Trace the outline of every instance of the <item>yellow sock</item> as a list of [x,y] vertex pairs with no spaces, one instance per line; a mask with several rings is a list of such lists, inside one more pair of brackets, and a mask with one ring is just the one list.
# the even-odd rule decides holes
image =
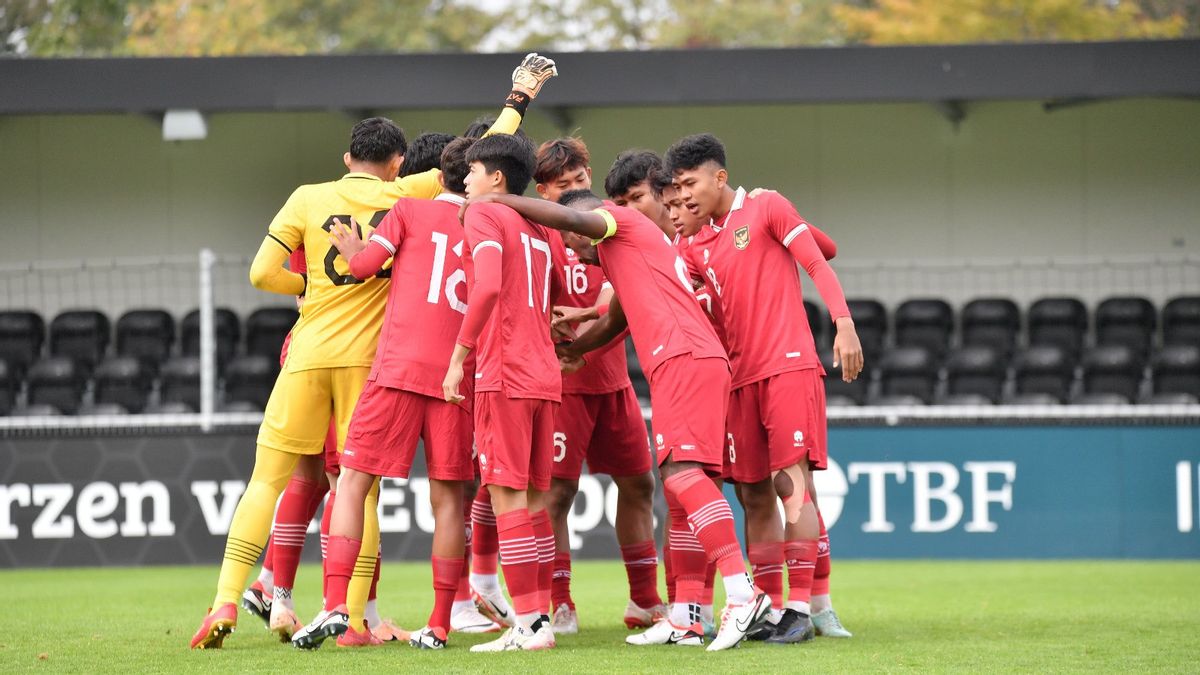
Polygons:
[[291,477],[300,456],[295,454],[272,449],[259,445],[256,451],[255,465],[249,483],[236,508],[230,527],[215,598],[212,605],[214,609],[226,603],[237,603],[244,589],[250,572],[258,561],[268,538],[277,500]]
[[364,613],[372,582],[380,543],[380,535],[378,515],[378,502],[380,483],[377,477],[365,499],[364,510],[362,543],[347,590],[347,606],[351,628],[362,631],[364,617]]

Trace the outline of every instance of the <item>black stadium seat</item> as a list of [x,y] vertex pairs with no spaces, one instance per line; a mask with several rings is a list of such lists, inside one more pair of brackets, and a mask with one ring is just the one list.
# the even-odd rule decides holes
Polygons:
[[1018,353],[1014,361],[1015,379],[1015,391],[1016,395],[1039,394],[1049,396],[1059,403],[1064,402],[1070,392],[1074,371],[1074,362],[1066,350],[1056,344],[1035,344]]
[[886,310],[880,301],[870,299],[849,299],[847,303],[866,358],[869,362],[880,355],[885,342],[888,327]]
[[132,356],[112,356],[99,363],[94,373],[95,385],[95,403],[116,403],[131,413],[139,413],[145,408],[152,385],[152,375],[148,366],[139,358]]
[[68,356],[50,356],[42,359],[31,366],[28,375],[28,401],[30,406],[42,404],[52,406],[63,414],[73,414],[80,408],[86,378],[75,360]]
[[928,403],[920,397],[909,394],[881,394],[871,399],[871,405],[880,406],[920,406],[925,405]]
[[46,332],[44,321],[40,315],[31,311],[1,311],[0,316],[0,359],[7,361],[11,373],[18,378],[23,376],[31,364],[40,358]]
[[807,320],[814,339],[815,345],[819,349],[825,345],[826,326],[831,325],[826,312],[810,300],[805,299],[803,302],[805,307]]
[[1084,393],[1078,396],[1071,401],[1072,405],[1108,406],[1128,404],[1130,401],[1120,394],[1109,392],[1100,392],[1096,393]]
[[118,403],[106,402],[94,402],[92,403],[86,403],[79,408],[78,415],[125,415],[131,412]]
[[932,351],[922,346],[898,346],[885,351],[880,363],[881,396],[889,397],[900,396],[910,396],[918,398],[924,403],[932,401],[937,382],[938,370],[937,362]]
[[1000,298],[980,298],[969,302],[962,308],[962,345],[980,345],[993,347],[1003,359],[1009,357],[1016,348],[1018,335],[1020,330],[1020,315],[1018,307],[1012,300]]
[[1006,365],[996,350],[990,346],[968,345],[959,348],[951,352],[946,361],[947,383],[947,396],[976,395],[984,397],[991,403],[1000,401],[1006,374]]
[[897,346],[923,346],[939,358],[948,350],[954,320],[953,309],[942,299],[913,299],[901,303],[895,312],[894,319]]
[[30,404],[17,412],[18,415],[27,416],[60,416],[65,413],[53,405],[42,403]]
[[[832,364],[833,358],[831,350],[822,350],[821,355],[821,360],[826,373],[824,381],[827,405],[863,405],[867,399],[869,386],[869,370],[865,369],[853,382],[847,383],[841,379],[842,372],[840,366],[835,369]],[[867,363],[868,367],[873,364]]]
[[1200,403],[1200,398],[1195,395],[1184,393],[1160,393],[1156,394],[1151,394],[1139,401],[1144,404],[1157,405],[1194,405]]
[[183,402],[161,402],[156,404],[151,404],[144,410],[144,414],[174,415],[195,413],[199,410],[194,408]]
[[186,355],[172,358],[164,363],[160,371],[160,399],[162,403],[182,403],[188,406],[191,411],[199,411],[200,403],[200,395],[201,370],[199,357]]
[[1200,296],[1182,296],[1171,299],[1163,308],[1163,344],[1185,344],[1200,345]]
[[1136,399],[1143,376],[1145,365],[1143,356],[1131,346],[1124,344],[1105,344],[1096,346],[1088,350],[1083,359],[1083,394],[1110,394],[1122,396],[1127,403]]
[[939,405],[972,406],[989,406],[995,403],[991,398],[978,394],[965,393],[963,394],[946,394],[938,398],[935,402]]
[[81,367],[85,373],[90,373],[92,368],[102,359],[106,352],[110,337],[110,324],[108,318],[102,312],[91,310],[74,310],[63,312],[54,318],[50,326],[50,353],[55,356],[66,356],[75,360]]
[[260,410],[264,409],[279,370],[278,355],[274,358],[253,354],[235,358],[225,369],[225,399],[227,403],[246,402],[256,405]]
[[[223,366],[236,354],[238,341],[241,335],[239,320],[234,311],[224,308],[216,308],[214,312],[214,316],[217,363]],[[185,355],[198,356],[200,352],[200,310],[193,310],[184,317],[181,324],[181,353]]]
[[1115,297],[1106,299],[1098,305],[1095,316],[1096,332],[1096,344],[1124,344],[1130,347],[1144,358],[1149,353],[1157,320],[1155,308],[1149,300],[1139,297]]
[[1152,385],[1154,394],[1165,394],[1182,393],[1200,397],[1200,343],[1196,344],[1170,344],[1163,347],[1155,357],[1152,367],[1153,380]]
[[1026,394],[1015,393],[1007,398],[1005,403],[1011,405],[1038,406],[1060,405],[1062,401],[1053,395],[1041,393],[1024,393]]
[[18,389],[18,379],[5,360],[0,359],[0,415],[7,415],[11,412],[15,405],[16,394]]
[[175,339],[175,326],[173,318],[168,312],[161,310],[134,310],[126,313],[119,318],[116,325],[116,349],[118,355],[136,357],[154,372],[169,355]]
[[285,337],[291,330],[299,316],[298,312],[294,309],[282,307],[270,307],[257,309],[248,318],[246,324],[246,354],[251,355],[260,355],[279,359]]
[[1081,301],[1075,298],[1057,297],[1055,298],[1044,298],[1033,303],[1028,313],[1029,345],[1041,345],[1048,344],[1057,345],[1067,352],[1069,358],[1074,361],[1082,351],[1083,339],[1088,327],[1087,310]]

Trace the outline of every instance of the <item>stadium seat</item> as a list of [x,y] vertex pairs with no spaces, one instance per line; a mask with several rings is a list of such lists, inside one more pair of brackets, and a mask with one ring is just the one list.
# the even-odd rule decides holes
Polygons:
[[878,357],[882,352],[887,332],[887,313],[882,303],[871,299],[849,299],[847,303],[866,358],[868,362]]
[[[860,404],[852,398],[838,394],[831,395],[827,393],[826,398],[826,407],[856,407]],[[825,387],[828,391],[828,380]]]
[[30,406],[41,404],[52,406],[64,414],[73,414],[80,408],[86,379],[79,364],[70,356],[51,356],[42,359],[32,365],[27,376],[28,384],[28,402]]
[[0,415],[7,415],[11,412],[15,405],[19,381],[15,374],[9,366],[6,360],[0,359]]
[[233,359],[225,370],[225,399],[226,403],[239,402],[251,402],[260,409],[264,409],[279,370],[277,354],[274,359],[261,355],[247,355]]
[[1096,346],[1088,350],[1083,359],[1083,394],[1114,394],[1122,396],[1128,402],[1136,399],[1144,373],[1145,365],[1144,357],[1135,348],[1125,344],[1105,344]]
[[124,407],[118,403],[112,402],[95,402],[91,403],[86,403],[81,406],[78,412],[79,415],[126,415],[130,412]]
[[296,310],[284,307],[269,307],[256,310],[248,318],[246,324],[246,354],[271,357],[278,361],[284,340],[300,316]]
[[190,407],[187,403],[180,401],[162,402],[148,405],[143,414],[173,415],[194,413],[198,410]]
[[54,356],[66,356],[75,360],[86,376],[105,355],[110,338],[110,324],[108,318],[102,312],[91,310],[75,310],[63,312],[54,318],[50,326],[50,353]]
[[1096,332],[1096,344],[1123,344],[1128,346],[1144,358],[1148,355],[1153,342],[1152,338],[1157,322],[1156,310],[1149,300],[1139,297],[1113,297],[1102,301],[1097,307],[1095,316]]
[[7,361],[11,373],[18,378],[22,377],[32,363],[40,357],[43,344],[45,340],[45,323],[40,315],[31,311],[1,311],[0,316],[0,359]]
[[947,383],[947,396],[968,395],[978,395],[987,398],[990,404],[999,401],[1001,396],[1006,374],[1006,366],[997,351],[991,346],[976,345],[961,347],[951,352],[946,361]]
[[1085,393],[1076,397],[1071,401],[1072,405],[1106,406],[1121,405],[1126,405],[1131,401],[1121,394],[1110,392],[1098,392],[1096,393]]
[[218,409],[219,412],[228,413],[254,413],[263,412],[264,407],[253,401],[241,400],[223,403]]
[[[236,353],[237,345],[241,335],[239,320],[234,311],[224,308],[216,308],[214,312],[217,363],[222,366],[230,361]],[[193,310],[184,317],[181,323],[181,351],[183,355],[196,356],[200,355],[200,310]]]
[[1182,393],[1200,397],[1200,343],[1195,344],[1170,344],[1163,347],[1155,357],[1152,367],[1152,389],[1155,394],[1165,394]]
[[1151,393],[1141,399],[1140,403],[1154,405],[1194,405],[1200,403],[1200,398],[1195,395],[1184,393]]
[[1016,393],[1006,398],[1005,403],[1009,405],[1038,406],[1053,406],[1060,405],[1063,401],[1052,395],[1041,393],[1026,393],[1024,394]]
[[919,346],[929,349],[938,360],[948,349],[954,321],[953,309],[942,299],[913,299],[901,303],[894,315],[896,345],[901,346]]
[[830,323],[827,318],[827,313],[817,305],[811,301],[806,299],[804,303],[807,319],[816,345],[818,349],[822,347],[826,344],[826,328]]
[[1072,361],[1078,358],[1083,346],[1083,339],[1088,327],[1087,310],[1083,303],[1076,298],[1056,297],[1040,299],[1032,304],[1028,313],[1029,345],[1042,345],[1049,344],[1061,347]]
[[952,394],[947,393],[941,396],[936,400],[936,404],[940,405],[961,406],[989,406],[994,405],[995,401],[986,396],[972,393]]
[[[833,356],[831,350],[822,350],[821,355],[821,360],[826,373],[824,380],[827,405],[863,405],[868,397],[870,381],[870,371],[865,369],[854,382],[846,383],[841,378],[841,369],[832,367]],[[836,400],[840,403],[831,403]]]
[[1070,392],[1074,371],[1073,359],[1064,348],[1055,344],[1035,344],[1018,353],[1014,361],[1015,379],[1015,395],[1039,394],[1051,397],[1058,403],[1064,402]]
[[200,395],[201,372],[200,360],[198,356],[185,355],[172,358],[165,362],[160,371],[160,402],[165,403],[184,403],[192,412],[200,409]]
[[1000,298],[980,298],[969,302],[962,308],[962,345],[980,345],[992,347],[1002,358],[1007,359],[1015,350],[1020,327],[1020,315],[1018,307],[1012,300]]
[[144,409],[152,386],[152,375],[148,366],[139,358],[132,356],[115,356],[104,359],[97,367],[94,374],[95,384],[95,403],[116,403],[132,413],[139,413]]
[[932,351],[922,346],[898,346],[885,351],[880,363],[880,397],[909,396],[917,397],[923,404],[932,401],[937,382],[938,368]]
[[30,404],[17,411],[16,414],[24,416],[60,416],[65,413],[53,405],[42,403]]
[[1200,296],[1182,296],[1171,299],[1164,307],[1162,320],[1163,326],[1163,345],[1180,344],[1200,345]]
[[159,366],[170,354],[175,338],[175,326],[173,318],[168,312],[161,310],[134,310],[126,313],[119,318],[116,325],[116,350],[119,355],[136,357],[154,373]]
[[908,394],[880,394],[871,399],[870,404],[876,406],[923,406],[928,403],[920,397]]

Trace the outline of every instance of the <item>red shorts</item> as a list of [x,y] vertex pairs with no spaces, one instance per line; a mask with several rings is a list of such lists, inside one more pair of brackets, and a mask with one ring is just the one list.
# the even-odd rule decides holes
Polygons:
[[518,490],[535,489],[542,491],[549,491],[554,452],[554,418],[558,403],[539,399],[508,398],[501,391],[475,392],[474,404],[477,457],[482,485],[498,485]]
[[327,435],[324,446],[324,453],[325,469],[326,473],[336,476],[340,474],[340,453],[338,452],[337,435],[337,427],[335,419],[331,419],[331,423]]
[[740,387],[732,393],[730,407],[730,424],[733,440],[729,454],[732,460],[732,477],[735,481],[751,483],[769,478],[773,472],[806,460],[812,469],[821,470],[827,467],[827,442],[824,384],[818,368],[783,373]]
[[555,417],[554,449],[552,475],[556,479],[579,480],[584,458],[591,473],[602,473],[617,477],[641,475],[650,471],[654,465],[647,439],[646,427],[636,395],[630,385],[619,391],[605,394],[565,394]]
[[730,373],[727,361],[719,358],[694,358],[688,353],[665,360],[651,373],[650,382],[653,432],[658,464],[662,464],[670,457],[677,462],[696,462],[706,465],[706,470],[713,475],[720,473],[726,442],[725,420],[729,401]]
[[403,390],[380,386],[369,380],[365,385],[351,420],[341,460],[342,466],[377,476],[407,478],[411,469],[418,441],[423,439],[429,479],[471,481],[474,476],[472,457],[472,415],[460,406],[435,398]]

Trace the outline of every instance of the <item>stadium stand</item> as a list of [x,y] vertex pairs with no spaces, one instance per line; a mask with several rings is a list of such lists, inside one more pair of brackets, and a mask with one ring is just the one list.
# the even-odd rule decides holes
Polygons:
[[996,349],[989,345],[977,345],[963,346],[951,352],[946,361],[946,379],[947,387],[945,397],[940,400],[944,403],[948,397],[955,397],[956,404],[961,405],[975,397],[989,404],[998,402],[1002,396],[1007,370],[1005,362]]
[[5,360],[0,359],[0,415],[9,415],[15,406],[19,380],[13,371]]
[[827,340],[826,329],[830,322],[826,318],[826,312],[815,303],[809,300],[803,300],[808,322],[818,350],[828,344]]
[[160,401],[163,405],[178,404],[184,412],[197,412],[200,407],[201,364],[198,356],[184,355],[169,359],[163,364],[160,374]]
[[1112,343],[1095,346],[1087,351],[1082,362],[1083,370],[1081,398],[1101,395],[1120,396],[1125,404],[1137,399],[1145,367],[1144,358],[1136,348],[1127,344]]
[[[222,366],[235,356],[241,334],[238,316],[232,310],[225,308],[216,308],[213,313],[215,328],[216,354],[218,364]],[[189,356],[200,356],[200,310],[193,310],[184,317],[181,323],[181,354]]]
[[151,392],[153,381],[151,368],[142,360],[134,356],[123,356],[119,355],[107,358],[98,365],[94,374],[95,385],[94,398],[96,404],[118,404],[129,413],[138,413],[144,410]]
[[824,350],[821,354],[821,361],[826,374],[824,383],[825,387],[827,404],[831,406],[856,406],[863,405],[868,397],[871,375],[870,364],[866,367],[861,375],[853,382],[847,383],[842,381],[840,368],[834,368],[832,350]]
[[938,379],[938,367],[934,351],[924,346],[895,346],[885,352],[880,363],[880,393],[872,402],[878,405],[899,405],[899,403],[883,403],[882,400],[894,400],[898,396],[914,397],[924,404],[930,403],[933,399]]
[[161,402],[148,405],[144,412],[147,414],[170,415],[177,415],[193,413],[197,411],[185,403],[181,402]]
[[50,353],[55,356],[64,356],[72,358],[85,374],[89,374],[106,353],[110,338],[110,323],[107,316],[97,310],[68,310],[55,317],[50,325]]
[[1049,344],[1060,346],[1072,360],[1077,359],[1082,349],[1084,337],[1088,327],[1088,317],[1086,307],[1079,299],[1066,297],[1042,298],[1032,304],[1028,312],[1029,346]]
[[153,372],[157,371],[162,362],[170,355],[175,339],[175,326],[173,317],[165,310],[144,309],[127,312],[118,319],[116,326],[116,350],[118,355],[135,357]]
[[234,403],[250,403],[260,410],[264,409],[279,369],[278,348],[273,358],[257,354],[250,354],[234,358],[225,370],[225,401],[227,406]]
[[885,342],[888,326],[886,309],[879,301],[871,299],[848,299],[847,304],[853,318],[855,325],[866,359],[873,360],[881,354]]
[[[1057,344],[1034,344],[1017,354],[1014,362],[1015,378],[1015,395],[1038,394],[1052,398],[1057,403],[1063,403],[1069,395],[1073,381],[1074,365],[1073,359],[1067,350]],[[1026,404],[1037,399],[1023,399],[1023,403]]]
[[89,403],[85,403],[79,408],[78,415],[126,415],[130,413],[127,409],[118,403],[110,402],[93,402]]
[[50,406],[64,414],[75,414],[81,405],[86,379],[81,367],[73,357],[59,355],[44,358],[35,363],[30,369],[28,375],[28,403],[31,408],[40,405]]
[[1168,344],[1156,355],[1152,367],[1152,395],[1187,395],[1200,398],[1200,342],[1191,344]]
[[953,310],[946,301],[938,299],[913,299],[901,303],[894,314],[896,345],[901,346],[919,346],[928,349],[935,357],[940,359],[948,349],[954,324]]
[[1074,398],[1071,403],[1074,405],[1097,406],[1106,406],[1123,405],[1129,402],[1123,395],[1115,393],[1099,392],[1101,393],[1088,393],[1082,394]]
[[961,343],[965,346],[974,346],[981,345],[993,348],[1005,360],[1015,351],[1020,330],[1020,311],[1016,303],[1011,300],[1003,298],[981,298],[969,302],[963,307],[961,315],[962,328]]
[[45,322],[40,315],[32,311],[0,311],[0,358],[7,362],[12,377],[23,377],[28,368],[40,357],[46,334]]
[[251,355],[259,355],[273,358],[278,360],[284,340],[298,319],[299,313],[293,308],[269,307],[256,310],[246,319],[246,354]]
[[28,416],[60,416],[64,414],[63,412],[53,405],[41,403],[27,405],[23,411],[23,415]]
[[1171,299],[1164,305],[1162,322],[1163,328],[1163,345],[1183,344],[1200,345],[1200,296],[1182,296]]
[[1113,297],[1102,301],[1097,307],[1095,316],[1096,330],[1096,345],[1120,344],[1127,345],[1145,359],[1153,343],[1153,333],[1157,323],[1156,310],[1149,300],[1139,297]]

